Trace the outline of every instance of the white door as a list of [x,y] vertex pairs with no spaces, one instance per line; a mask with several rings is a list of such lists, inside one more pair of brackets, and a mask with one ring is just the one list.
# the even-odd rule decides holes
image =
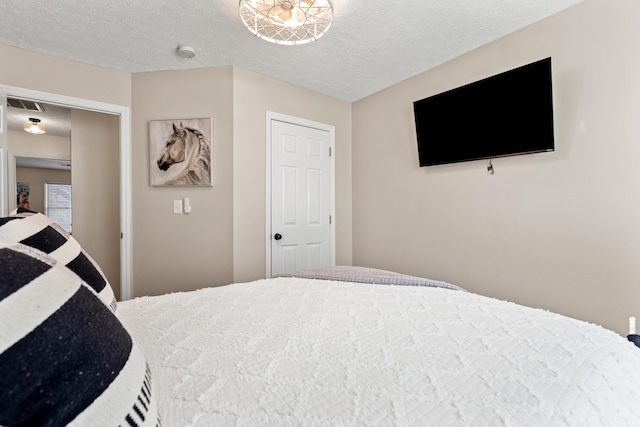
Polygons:
[[271,228],[270,232],[271,276],[279,274],[329,266],[335,264],[332,216],[333,203],[331,145],[331,136],[329,131],[278,120],[270,120],[271,134]]

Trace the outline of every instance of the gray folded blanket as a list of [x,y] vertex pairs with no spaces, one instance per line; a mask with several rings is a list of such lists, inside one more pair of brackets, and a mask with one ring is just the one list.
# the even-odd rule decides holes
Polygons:
[[446,282],[433,280],[379,269],[355,266],[336,266],[278,275],[275,277],[291,277],[352,282],[388,285],[421,286],[441,288],[464,291],[464,289],[455,285]]

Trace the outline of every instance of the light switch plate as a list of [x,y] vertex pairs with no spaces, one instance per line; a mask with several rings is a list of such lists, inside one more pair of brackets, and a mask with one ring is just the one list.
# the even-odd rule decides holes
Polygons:
[[173,203],[173,213],[176,214],[182,214],[182,200],[174,200]]

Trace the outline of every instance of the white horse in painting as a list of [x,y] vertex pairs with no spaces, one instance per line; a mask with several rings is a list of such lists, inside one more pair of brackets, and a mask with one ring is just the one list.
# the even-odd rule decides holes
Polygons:
[[174,165],[184,163],[184,169],[174,178],[167,180],[163,185],[207,185],[211,184],[211,172],[210,168],[211,156],[209,143],[199,130],[183,126],[181,122],[179,128],[174,122],[173,127],[173,132],[168,138],[164,148],[161,153],[160,157],[157,161],[157,165],[160,170],[166,171]]

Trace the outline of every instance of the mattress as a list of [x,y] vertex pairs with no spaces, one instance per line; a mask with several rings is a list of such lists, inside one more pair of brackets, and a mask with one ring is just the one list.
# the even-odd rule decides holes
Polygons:
[[320,426],[353,425],[368,426],[447,426],[638,425],[640,392],[640,350],[612,331],[564,316],[466,292],[432,287],[381,285],[290,277],[284,277],[153,297],[142,297],[119,303],[117,314],[148,359],[157,393],[160,418],[164,426],[243,426],[247,425]]

